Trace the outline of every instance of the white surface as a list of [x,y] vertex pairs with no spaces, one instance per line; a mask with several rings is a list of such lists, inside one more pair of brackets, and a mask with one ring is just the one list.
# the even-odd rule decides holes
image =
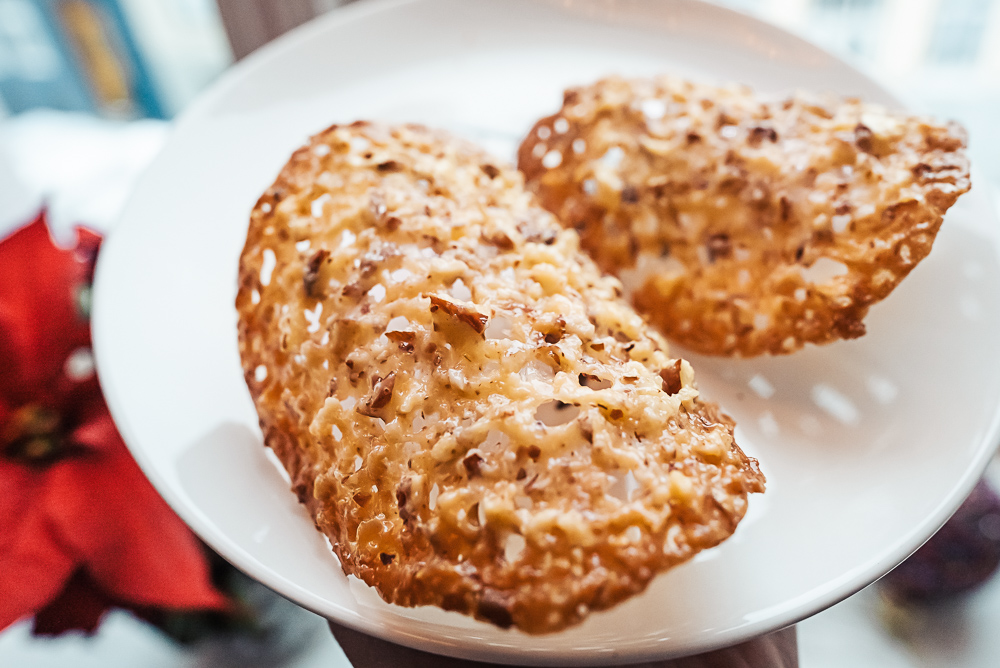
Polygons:
[[0,240],[4,237],[8,231],[27,223],[39,208],[40,198],[27,186],[19,178],[9,158],[0,145]]
[[[878,614],[878,593],[872,587],[815,616],[800,623],[797,627],[799,655],[801,668],[919,668],[905,644],[892,636],[882,627]],[[971,663],[939,664],[933,668],[973,668]],[[993,663],[976,664],[975,668],[995,668]]]
[[0,121],[0,238],[27,221],[43,203],[48,209],[48,220],[58,239],[70,242],[74,237],[72,230],[75,225],[84,224],[98,230],[108,230],[120,214],[140,172],[161,149],[168,133],[168,125],[162,121],[146,120],[129,123],[105,120],[80,113],[45,110],[36,110]]
[[[30,635],[30,622],[19,623],[0,634],[0,666],[7,668],[220,668],[207,662],[205,656],[196,649],[185,648],[173,642],[153,627],[121,611],[114,611],[105,618],[98,632],[90,638],[79,633],[71,633],[55,638],[36,638]],[[284,664],[283,668],[352,668],[350,663],[330,633],[321,628],[300,656]]]
[[[534,119],[557,108],[563,87],[610,73],[643,74],[669,70],[707,80],[740,80],[765,90],[816,87],[892,103],[889,97],[864,77],[814,47],[752,20],[692,1],[470,2],[443,1],[365,3],[342,10],[280,40],[236,67],[183,117],[167,147],[140,183],[117,231],[105,245],[98,271],[94,328],[101,379],[119,427],[152,481],[185,520],[219,552],[246,571],[305,607],[386,639],[443,653],[501,661],[581,665],[674,655],[725,645],[798,620],[856,591],[903,559],[944,521],[979,477],[995,439],[1000,387],[1000,356],[993,343],[1000,320],[1000,264],[992,210],[978,190],[966,197],[949,217],[932,254],[886,303],[874,308],[865,338],[777,359],[736,362],[695,359],[703,389],[738,419],[740,443],[761,461],[770,483],[767,495],[753,498],[749,515],[732,540],[656,580],[647,592],[564,633],[539,638],[501,630],[437,609],[402,609],[386,605],[365,586],[349,583],[261,448],[254,412],[242,381],[235,341],[235,275],[249,210],[295,147],[327,124],[367,117],[391,121],[422,121],[478,139],[506,158]],[[776,392],[765,400],[747,385],[755,376],[764,376]]]

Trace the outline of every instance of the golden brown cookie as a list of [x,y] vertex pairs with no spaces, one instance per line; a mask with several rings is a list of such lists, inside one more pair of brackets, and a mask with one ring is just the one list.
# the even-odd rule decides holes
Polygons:
[[636,305],[670,338],[703,354],[752,356],[793,352],[809,342],[818,344],[861,336],[868,307],[885,297],[929,252],[945,211],[970,187],[963,130],[852,100],[822,101],[799,95],[771,101],[738,86],[721,88],[662,77],[650,80],[611,78],[566,92],[561,111],[538,122],[519,148],[518,165],[544,206],[580,232],[583,246],[603,270],[619,275]]
[[374,586],[387,601],[405,606],[434,605],[533,633],[555,632],[644,589],[654,575],[727,538],[746,512],[748,492],[763,491],[764,477],[733,441],[733,421],[698,396],[689,364],[669,356],[665,343],[620,296],[620,285],[579,251],[577,233],[563,229],[524,189],[520,175],[467,143],[417,126],[385,127],[361,122],[327,129],[298,150],[254,208],[240,265],[239,344],[245,374],[266,440],[292,476],[294,489],[332,543],[345,571]]

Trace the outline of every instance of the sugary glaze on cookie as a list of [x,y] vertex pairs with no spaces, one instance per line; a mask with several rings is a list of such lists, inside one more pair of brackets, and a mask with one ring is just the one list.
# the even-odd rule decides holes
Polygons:
[[519,167],[544,206],[580,232],[583,246],[603,270],[619,275],[635,304],[667,337],[701,353],[747,356],[793,352],[806,344],[861,337],[869,306],[885,297],[928,254],[946,210],[970,187],[963,130],[852,100],[818,100],[802,95],[770,100],[739,87],[715,87],[662,77],[643,80],[611,78],[567,91],[561,111],[538,122],[519,148]]
[[734,443],[732,421],[698,396],[688,362],[669,357],[666,344],[620,296],[621,286],[579,251],[577,233],[563,229],[523,188],[521,176],[469,144],[417,126],[386,127],[362,122],[327,129],[298,150],[254,208],[240,265],[239,344],[245,374],[267,443],[285,464],[299,497],[331,542],[345,570],[376,588],[386,601],[406,606],[435,605],[531,633],[555,632],[644,589],[653,576],[726,539],[746,512],[748,493],[763,491],[764,476]]

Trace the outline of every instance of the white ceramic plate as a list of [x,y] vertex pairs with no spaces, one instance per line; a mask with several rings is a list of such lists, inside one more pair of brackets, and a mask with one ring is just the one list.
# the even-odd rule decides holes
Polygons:
[[345,625],[404,644],[450,655],[512,663],[591,665],[671,657],[716,648],[793,623],[846,597],[884,574],[927,539],[955,509],[982,472],[997,438],[1000,397],[1000,262],[997,226],[984,196],[975,189],[950,213],[931,255],[869,319],[867,337],[779,358],[748,361],[694,359],[702,387],[738,419],[738,439],[768,474],[768,493],[752,498],[749,515],[731,540],[655,580],[646,592],[565,632],[540,638],[503,630],[437,609],[405,609],[387,605],[360,582],[346,577],[262,447],[255,414],[242,379],[236,344],[236,270],[251,207],[295,148],[327,124],[364,118],[422,122],[477,139],[507,159],[534,119],[558,108],[563,87],[615,72],[633,75],[673,72],[707,81],[739,81],[770,92],[806,86],[891,103],[889,95],[847,65],[796,38],[739,14],[690,0],[495,0],[362,3],[326,16],[265,48],[236,67],[183,116],[163,153],[145,175],[100,257],[93,328],[100,375],[115,418],[140,464],[164,497],[205,540],[240,568],[294,601]]

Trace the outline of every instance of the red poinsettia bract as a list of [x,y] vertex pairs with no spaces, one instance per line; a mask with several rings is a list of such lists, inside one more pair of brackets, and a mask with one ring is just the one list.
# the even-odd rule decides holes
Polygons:
[[110,606],[125,607],[144,614],[157,610],[223,609],[226,599],[212,586],[206,559],[196,538],[152,488],[128,452],[110,416],[94,371],[90,350],[89,289],[100,236],[80,228],[75,249],[62,249],[53,244],[43,213],[35,221],[0,242],[0,631],[20,619],[34,615],[35,633],[56,633],[74,628],[92,632]]

